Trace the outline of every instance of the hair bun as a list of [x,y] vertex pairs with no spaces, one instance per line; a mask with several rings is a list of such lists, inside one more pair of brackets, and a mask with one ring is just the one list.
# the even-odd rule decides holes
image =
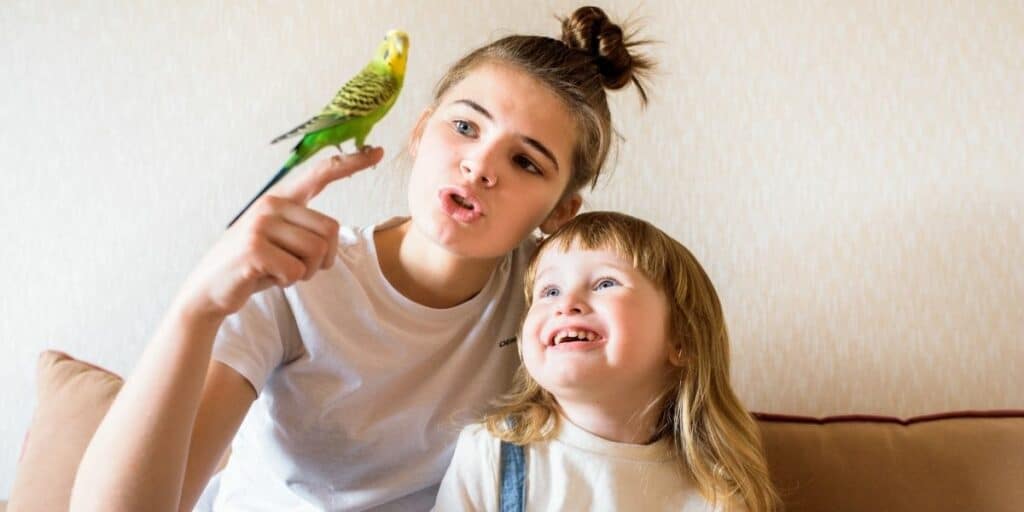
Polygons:
[[603,10],[592,5],[576,9],[569,17],[562,20],[562,40],[568,47],[586,52],[594,57],[604,86],[609,89],[620,89],[632,81],[637,85],[644,100],[646,95],[637,78],[637,73],[651,68],[650,62],[641,56],[632,55],[628,48],[644,42],[628,41],[629,36],[625,36],[621,27],[610,20]]

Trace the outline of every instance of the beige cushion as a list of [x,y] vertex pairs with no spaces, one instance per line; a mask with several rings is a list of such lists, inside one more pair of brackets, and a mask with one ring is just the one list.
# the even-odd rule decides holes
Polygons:
[[814,511],[960,512],[965,511],[1007,512],[1024,510],[1024,411],[990,411],[943,414],[903,421],[893,418],[859,416],[818,419],[758,414],[770,471],[789,512]]
[[[892,418],[864,417],[807,418],[758,414],[771,474],[782,495],[788,512],[817,511],[980,511],[995,512],[1024,510],[1024,411],[945,414],[902,421]],[[62,352],[48,351],[39,356],[37,380],[37,406],[18,466],[8,505],[9,512],[66,510],[77,466],[92,435],[122,384],[121,378],[109,371],[74,359]]]
[[37,383],[37,406],[23,446],[8,504],[9,512],[28,511],[55,511],[68,509],[70,492],[78,465],[91,437],[122,384],[122,379],[109,371],[74,359],[63,353],[55,351],[45,351],[38,358]]

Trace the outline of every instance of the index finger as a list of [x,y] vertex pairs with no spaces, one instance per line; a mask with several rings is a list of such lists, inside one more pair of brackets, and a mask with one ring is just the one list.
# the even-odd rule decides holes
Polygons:
[[383,150],[379,147],[365,149],[356,153],[343,155],[336,155],[330,159],[321,161],[309,172],[301,175],[291,182],[282,182],[279,189],[274,195],[292,200],[305,206],[329,184],[352,175],[379,162],[383,155]]

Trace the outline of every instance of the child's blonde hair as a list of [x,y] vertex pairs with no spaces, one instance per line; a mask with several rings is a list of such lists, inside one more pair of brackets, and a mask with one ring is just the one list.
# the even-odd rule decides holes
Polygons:
[[[740,503],[752,512],[777,510],[778,500],[770,480],[757,425],[735,395],[729,381],[729,341],[719,298],[709,278],[695,257],[681,244],[648,222],[624,214],[611,212],[591,212],[577,216],[557,230],[541,244],[526,271],[525,285],[527,309],[531,306],[536,266],[541,254],[548,250],[611,250],[621,255],[665,294],[669,308],[668,338],[682,361],[665,393],[651,406],[662,408],[656,438],[672,435],[674,451],[683,473],[692,478],[704,496],[713,502]],[[553,395],[539,386],[521,364],[511,392],[497,402],[498,408],[484,419],[487,429],[498,438],[517,445],[548,439],[558,428],[558,406]]]

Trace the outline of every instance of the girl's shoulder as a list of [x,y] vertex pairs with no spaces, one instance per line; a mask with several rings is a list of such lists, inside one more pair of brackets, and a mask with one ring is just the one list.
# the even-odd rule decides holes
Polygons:
[[388,229],[397,225],[401,224],[410,218],[406,216],[395,216],[377,223],[361,226],[344,224],[339,227],[339,245],[341,248],[355,246],[368,246],[372,247],[373,243],[374,233],[377,231]]

